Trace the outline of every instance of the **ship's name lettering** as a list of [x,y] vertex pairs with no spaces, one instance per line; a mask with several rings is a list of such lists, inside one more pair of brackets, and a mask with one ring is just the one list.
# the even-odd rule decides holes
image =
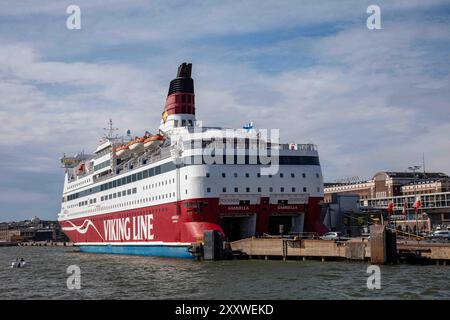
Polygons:
[[231,206],[227,208],[230,210],[249,210],[249,206]]
[[297,209],[297,206],[295,205],[280,205],[279,204],[278,209]]
[[104,235],[105,240],[110,241],[133,241],[152,240],[154,239],[153,220],[153,213],[148,215],[138,216],[122,218],[113,219],[109,219],[104,221]]

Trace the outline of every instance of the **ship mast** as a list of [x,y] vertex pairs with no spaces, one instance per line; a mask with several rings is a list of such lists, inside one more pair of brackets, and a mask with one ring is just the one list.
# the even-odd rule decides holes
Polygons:
[[114,132],[118,130],[118,128],[114,128],[112,119],[110,118],[108,123],[108,127],[106,128],[102,128],[106,131],[106,135],[104,137],[110,141],[112,145],[118,138],[118,136],[117,133],[114,137]]

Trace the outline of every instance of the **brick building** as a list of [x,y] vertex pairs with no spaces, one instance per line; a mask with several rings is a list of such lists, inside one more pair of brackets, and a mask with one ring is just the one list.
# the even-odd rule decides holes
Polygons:
[[351,194],[358,195],[361,208],[386,210],[389,203],[393,204],[394,215],[401,215],[406,202],[408,218],[413,218],[413,208],[416,195],[421,197],[422,206],[419,212],[428,214],[433,225],[450,225],[450,177],[444,173],[436,172],[428,173],[416,172],[414,177],[414,172],[397,172],[383,171],[375,174],[371,180],[352,183],[333,183],[335,184],[326,183],[324,190],[324,202],[331,202],[332,194]]

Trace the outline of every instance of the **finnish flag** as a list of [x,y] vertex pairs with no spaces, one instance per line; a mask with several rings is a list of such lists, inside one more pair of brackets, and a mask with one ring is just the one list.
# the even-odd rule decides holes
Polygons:
[[243,129],[247,132],[250,132],[253,128],[253,122],[248,123],[243,125]]

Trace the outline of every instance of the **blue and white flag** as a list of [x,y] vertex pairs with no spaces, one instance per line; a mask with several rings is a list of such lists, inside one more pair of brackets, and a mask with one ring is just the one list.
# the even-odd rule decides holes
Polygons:
[[249,122],[251,123],[244,124],[243,129],[246,130],[247,133],[251,131],[253,128],[253,122]]

